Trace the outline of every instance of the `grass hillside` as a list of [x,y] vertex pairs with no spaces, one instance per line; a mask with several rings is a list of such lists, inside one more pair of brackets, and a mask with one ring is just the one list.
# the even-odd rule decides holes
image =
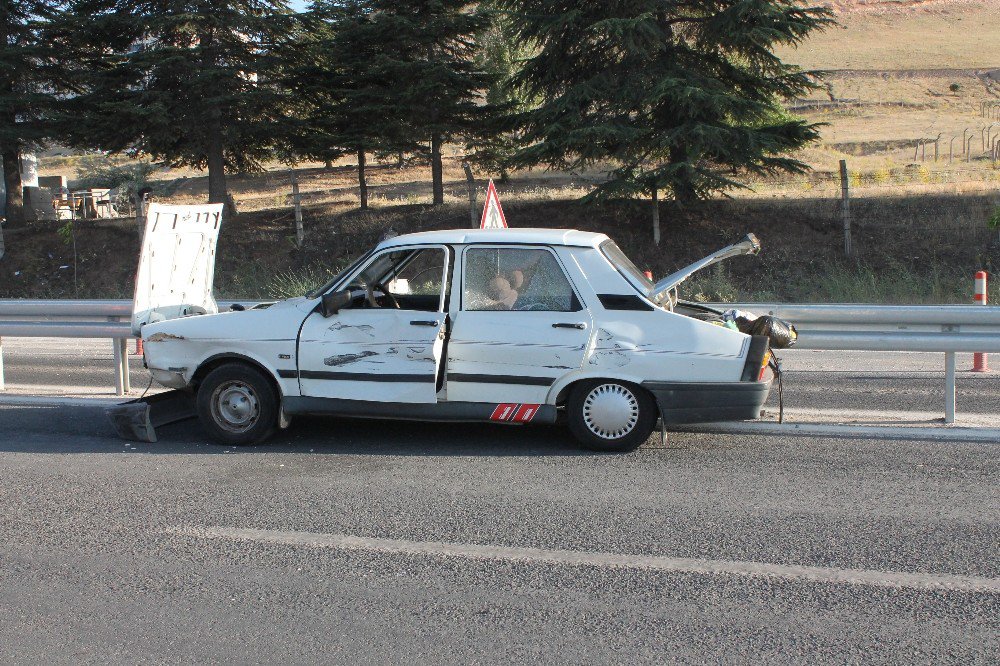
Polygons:
[[849,2],[817,3],[830,5],[836,12],[839,25],[811,38],[800,48],[779,50],[783,59],[810,69],[918,70],[923,69],[966,69],[1000,67],[997,45],[1000,41],[1000,0],[873,1],[855,0]]

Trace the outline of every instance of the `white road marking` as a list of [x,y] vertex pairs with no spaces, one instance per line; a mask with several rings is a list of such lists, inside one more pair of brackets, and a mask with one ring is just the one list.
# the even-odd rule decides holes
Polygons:
[[881,440],[909,440],[1000,444],[1000,428],[941,426],[872,426],[847,424],[752,421],[748,422],[725,422],[668,426],[668,431],[716,434],[732,434],[778,436],[832,437]]
[[1000,593],[1000,579],[962,575],[915,572],[900,572],[773,564],[753,562],[670,557],[664,556],[498,546],[361,537],[348,535],[226,527],[180,527],[169,529],[169,533],[198,538],[267,543],[385,554],[420,555],[481,560],[634,569],[684,573],[746,577],[917,590],[948,590],[983,593]]

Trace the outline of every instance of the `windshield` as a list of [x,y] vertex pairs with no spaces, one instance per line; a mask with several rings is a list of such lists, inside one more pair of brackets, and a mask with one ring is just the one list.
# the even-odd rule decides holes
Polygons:
[[326,283],[319,287],[305,294],[307,298],[316,298],[326,293],[335,285],[344,279],[347,275],[353,271],[364,261],[368,259],[374,250],[366,253],[353,262]]
[[653,283],[624,253],[612,240],[606,240],[599,247],[603,253],[619,272],[639,290],[642,294],[647,294]]

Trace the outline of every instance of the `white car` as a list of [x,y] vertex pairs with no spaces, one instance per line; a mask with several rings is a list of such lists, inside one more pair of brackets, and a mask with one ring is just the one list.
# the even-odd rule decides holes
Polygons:
[[[439,421],[465,421],[516,424],[565,422],[581,444],[599,450],[628,450],[646,441],[660,417],[666,423],[757,419],[771,387],[769,338],[749,335],[703,320],[712,311],[676,300],[676,286],[695,270],[730,256],[755,253],[760,246],[752,236],[653,284],[605,234],[553,229],[439,230],[388,238],[327,284],[301,297],[239,311],[174,318],[156,323],[140,322],[147,367],[156,381],[193,398],[199,420],[213,438],[229,445],[261,442],[292,416],[304,414]],[[115,423],[124,435],[146,439],[153,436],[147,408],[145,422],[119,416]],[[158,318],[154,308],[145,313],[147,322]]]

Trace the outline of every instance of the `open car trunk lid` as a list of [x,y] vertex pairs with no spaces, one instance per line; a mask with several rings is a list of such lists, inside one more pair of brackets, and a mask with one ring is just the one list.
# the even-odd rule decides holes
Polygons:
[[149,206],[136,279],[132,319],[132,333],[139,336],[143,325],[193,314],[217,313],[218,307],[213,295],[213,286],[216,248],[223,212],[223,204],[173,206],[154,203]]
[[760,242],[752,232],[739,242],[721,249],[659,280],[650,288],[648,295],[651,300],[658,303],[672,290],[697,271],[729,258],[736,256],[757,254],[760,250]]

